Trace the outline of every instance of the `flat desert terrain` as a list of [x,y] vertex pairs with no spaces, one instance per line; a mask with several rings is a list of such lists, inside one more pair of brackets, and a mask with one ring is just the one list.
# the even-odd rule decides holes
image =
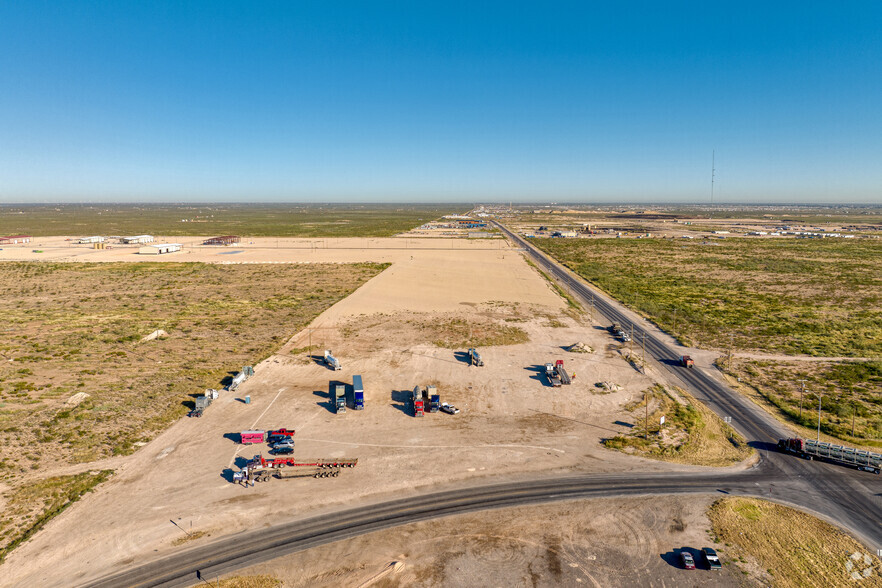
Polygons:
[[[141,256],[131,248],[92,250],[46,239],[39,254],[23,249],[0,250],[3,259],[51,259],[55,261],[199,261],[225,263],[391,262],[391,266],[331,308],[254,369],[256,374],[233,393],[224,391],[200,419],[182,419],[133,455],[87,464],[84,469],[114,468],[115,475],[58,517],[8,557],[4,580],[16,585],[57,586],[75,584],[226,534],[424,490],[460,487],[479,480],[514,480],[548,473],[573,472],[687,470],[693,468],[637,458],[604,449],[599,440],[629,429],[620,409],[654,383],[651,378],[632,369],[601,325],[566,314],[564,302],[520,255],[500,240],[398,239],[329,239],[327,247],[309,247],[306,239],[263,239],[239,248],[200,249],[163,256]],[[247,488],[231,482],[232,473],[257,452],[266,455],[268,447],[239,445],[238,433],[244,429],[296,428],[295,457],[358,458],[358,466],[334,478],[277,480]],[[450,325],[477,330],[515,328],[530,341],[480,348],[486,367],[469,367],[460,350],[434,344]],[[412,417],[405,398],[415,385],[436,384],[443,400],[461,407],[461,414],[432,413],[420,419]],[[351,383],[354,373],[364,376],[367,409],[334,414],[328,392],[334,382]],[[561,358],[577,376],[572,386],[551,388],[540,373],[544,364]],[[312,344],[312,355],[331,348],[343,364],[342,371],[332,372],[303,349]],[[562,349],[580,341],[595,352],[577,355]],[[616,392],[602,393],[593,384],[604,381],[620,385]],[[51,473],[83,471],[82,464]],[[189,543],[182,528],[200,537]]]

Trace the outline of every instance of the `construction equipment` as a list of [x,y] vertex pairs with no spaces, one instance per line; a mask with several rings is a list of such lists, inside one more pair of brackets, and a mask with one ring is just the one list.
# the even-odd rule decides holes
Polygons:
[[254,375],[254,372],[252,366],[243,366],[242,370],[234,377],[228,387],[228,391],[233,391],[237,389],[239,385],[245,381],[250,377]]
[[353,375],[353,386],[354,406],[355,410],[364,410],[364,390],[361,375]]
[[790,453],[809,460],[818,459],[842,465],[854,466],[861,470],[879,474],[882,469],[882,454],[824,442],[799,438],[791,438],[789,439],[779,439],[777,446],[780,451]]
[[559,359],[555,364],[555,370],[559,376],[562,384],[565,385],[571,385],[571,378],[570,376],[564,367],[564,361]]
[[331,350],[325,350],[324,355],[324,363],[329,367],[335,371],[338,371],[342,369],[340,362],[332,355]]
[[561,378],[555,367],[553,363],[546,363],[545,368],[545,374],[548,379],[550,384],[554,387],[561,387]]
[[613,324],[607,327],[607,331],[612,334],[614,334],[619,333],[617,332],[621,330],[621,327],[615,323],[613,323]]
[[470,362],[470,366],[472,365],[480,367],[484,366],[484,363],[479,353],[473,348],[468,349],[468,354]]
[[424,403],[422,393],[419,386],[415,386],[415,387],[412,393],[411,400],[412,405],[415,418],[416,417],[424,417]]
[[339,384],[334,386],[334,402],[336,413],[346,413],[346,404],[345,385]]
[[681,365],[688,368],[693,368],[694,366],[694,361],[691,357],[687,355],[682,355],[679,359]]
[[266,459],[261,455],[257,455],[250,459],[240,472],[236,472],[233,476],[234,481],[255,482],[269,481],[273,477],[278,479],[294,477],[336,477],[343,468],[351,468],[357,465],[358,459],[298,459],[291,457],[277,457]]

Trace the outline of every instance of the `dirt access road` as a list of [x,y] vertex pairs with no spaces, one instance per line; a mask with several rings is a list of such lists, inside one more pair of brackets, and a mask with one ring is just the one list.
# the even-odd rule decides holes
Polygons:
[[[338,248],[311,249],[293,246],[253,248],[236,255],[214,250],[188,255],[187,260],[222,262],[232,259],[256,263],[326,261],[390,261],[392,266],[326,312],[276,354],[255,367],[256,375],[233,394],[224,392],[201,419],[183,419],[117,467],[117,475],[63,513],[7,559],[4,579],[14,585],[66,586],[147,561],[212,538],[363,502],[406,496],[426,489],[462,486],[479,479],[523,480],[538,472],[695,470],[631,457],[602,449],[598,440],[625,430],[631,425],[621,419],[621,405],[638,397],[653,381],[630,368],[601,326],[566,318],[562,301],[518,253],[493,241],[419,240],[420,247],[400,247],[401,240],[337,240]],[[230,482],[231,473],[266,446],[239,446],[238,431],[253,428],[296,428],[296,457],[358,457],[359,465],[336,478],[277,480],[248,489]],[[457,350],[433,346],[437,327],[459,319],[478,328],[489,323],[516,326],[529,335],[529,343],[482,348],[486,368],[469,367]],[[421,419],[412,418],[404,398],[414,384],[437,383],[443,399],[462,407],[461,415],[429,414]],[[351,382],[353,373],[365,376],[367,410],[333,414],[327,392],[332,381]],[[539,373],[543,363],[562,357],[578,376],[573,386],[553,390]],[[344,368],[334,373],[298,351],[310,341],[334,350]],[[145,256],[89,249],[88,261],[143,261]],[[590,354],[568,354],[560,348],[581,341],[598,351]],[[622,387],[613,394],[598,394],[594,382],[611,380]],[[82,259],[65,255],[61,245],[56,260]],[[185,257],[171,254],[158,260],[181,261]]]

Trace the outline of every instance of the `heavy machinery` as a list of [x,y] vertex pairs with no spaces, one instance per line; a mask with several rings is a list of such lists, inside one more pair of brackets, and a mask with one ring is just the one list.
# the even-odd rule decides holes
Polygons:
[[809,460],[818,459],[838,464],[856,467],[861,470],[879,474],[882,469],[882,454],[835,444],[800,438],[779,439],[777,446],[780,451],[790,453]]
[[479,353],[473,348],[468,349],[468,354],[470,362],[470,366],[472,365],[480,367],[484,366],[484,363]]
[[411,401],[415,417],[424,417],[424,403],[422,393],[419,386],[415,386],[415,387],[412,393]]
[[336,413],[340,414],[346,412],[346,404],[345,385],[341,384],[334,385],[334,404]]
[[275,457],[267,459],[261,455],[257,455],[246,463],[242,470],[233,474],[233,481],[249,483],[268,481],[273,477],[278,479],[294,477],[337,477],[343,468],[351,468],[357,465],[358,459],[298,459],[291,457]]
[[545,368],[545,374],[548,379],[550,384],[554,387],[560,387],[562,382],[560,375],[556,369],[554,364],[550,363],[546,363]]
[[570,376],[564,367],[564,361],[559,359],[555,364],[555,370],[559,376],[560,380],[563,385],[571,385],[571,378]]
[[354,406],[355,410],[364,410],[364,390],[361,375],[353,375],[353,386]]
[[243,366],[242,370],[234,377],[228,387],[228,391],[233,391],[237,389],[239,385],[245,381],[249,378],[254,375],[253,366]]
[[342,369],[340,362],[332,355],[331,350],[325,350],[324,355],[324,363],[330,368],[335,371],[338,371]]
[[680,363],[683,367],[692,368],[694,367],[694,361],[691,357],[687,355],[684,355],[679,358]]

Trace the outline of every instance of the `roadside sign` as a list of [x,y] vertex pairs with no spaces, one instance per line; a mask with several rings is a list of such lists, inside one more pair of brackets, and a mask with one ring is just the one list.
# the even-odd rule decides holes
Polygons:
[[665,424],[665,417],[663,414],[660,419],[660,426]]

